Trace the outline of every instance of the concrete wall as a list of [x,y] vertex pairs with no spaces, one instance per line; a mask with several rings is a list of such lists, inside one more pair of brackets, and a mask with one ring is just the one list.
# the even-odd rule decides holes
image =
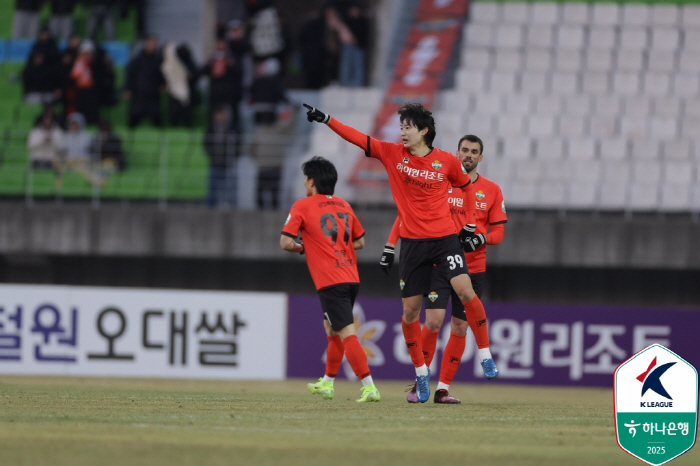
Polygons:
[[[186,258],[287,260],[290,255],[281,250],[278,244],[281,227],[287,215],[287,211],[220,211],[191,206],[169,206],[164,211],[153,205],[103,205],[94,210],[87,204],[37,203],[30,207],[23,203],[0,203],[0,254],[77,255]],[[533,266],[700,269],[700,224],[687,218],[661,218],[657,216],[627,219],[617,216],[595,218],[590,215],[570,216],[563,219],[554,214],[537,214],[522,212],[510,212],[504,241],[500,246],[489,248],[489,265]],[[365,249],[358,252],[360,262],[377,262],[396,213],[390,209],[357,212],[367,232]]]

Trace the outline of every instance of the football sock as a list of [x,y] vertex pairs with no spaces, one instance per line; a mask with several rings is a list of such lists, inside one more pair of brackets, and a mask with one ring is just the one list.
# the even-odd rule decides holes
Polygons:
[[489,348],[489,343],[488,329],[485,310],[483,305],[479,298],[476,296],[468,301],[463,303],[468,323],[474,335],[478,348]]
[[333,383],[335,379],[335,377],[330,377],[326,375],[323,376],[323,381]]
[[422,331],[422,350],[424,357],[425,364],[429,367],[434,356],[438,337],[440,331],[432,331],[427,328],[427,326],[423,326]]
[[328,336],[328,346],[327,351],[325,375],[331,378],[335,378],[338,372],[343,359],[344,351],[344,347],[339,335],[335,335],[331,336]]
[[373,385],[373,380],[371,375],[361,379],[361,381],[363,386],[366,386]]
[[345,354],[349,363],[357,377],[362,380],[370,375],[367,358],[366,354],[360,344],[356,335],[349,335],[342,341],[345,349]]
[[488,347],[486,348],[479,348],[478,351],[478,358],[479,362],[483,361],[485,359],[492,359],[492,356]]
[[442,357],[439,381],[449,386],[451,383],[459,367],[466,344],[466,335],[458,335],[451,332]]
[[[415,367],[417,368],[424,365],[425,363],[424,357],[422,352],[421,335],[421,328],[419,319],[412,323],[408,324],[402,319],[402,328],[406,345],[412,361]],[[427,368],[426,370],[426,376],[427,374]]]
[[449,384],[446,384],[442,382],[439,382],[437,386],[436,390],[441,390],[443,389],[449,391]]

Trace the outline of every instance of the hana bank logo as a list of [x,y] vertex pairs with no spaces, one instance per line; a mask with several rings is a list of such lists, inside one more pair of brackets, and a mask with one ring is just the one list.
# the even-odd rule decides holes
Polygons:
[[657,357],[654,357],[646,371],[636,377],[637,380],[643,383],[641,394],[642,398],[647,391],[651,390],[656,393],[670,400],[673,399],[663,385],[660,378],[666,371],[676,364],[676,362],[667,363],[655,368],[657,361]]

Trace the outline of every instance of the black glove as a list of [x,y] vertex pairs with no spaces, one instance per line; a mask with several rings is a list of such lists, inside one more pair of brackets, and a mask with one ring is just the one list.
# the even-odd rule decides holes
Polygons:
[[391,268],[393,264],[395,256],[395,248],[390,246],[385,246],[385,248],[379,263],[383,271],[388,275]]
[[459,235],[459,241],[464,245],[470,240],[474,237],[476,225],[474,224],[468,223],[460,230]]
[[310,122],[328,123],[330,116],[304,103],[303,106],[308,109],[307,114],[307,120]]
[[464,248],[465,252],[473,252],[486,243],[486,238],[484,234],[476,234],[472,239],[464,243]]

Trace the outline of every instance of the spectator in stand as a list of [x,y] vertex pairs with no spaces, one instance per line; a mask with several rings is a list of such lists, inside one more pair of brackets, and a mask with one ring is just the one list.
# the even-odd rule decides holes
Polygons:
[[277,58],[269,58],[255,66],[255,76],[251,90],[251,101],[254,112],[256,125],[251,148],[251,153],[258,168],[258,204],[261,208],[270,209],[277,208],[279,204],[279,195],[282,167],[284,159],[284,142],[293,137],[294,121],[293,112],[285,111],[285,106],[288,102],[279,70],[280,64]]
[[34,52],[30,57],[22,72],[22,78],[24,101],[30,104],[43,104],[47,105],[51,104],[60,98],[62,83],[57,67],[48,62],[42,52]]
[[110,122],[104,120],[99,123],[99,130],[92,142],[91,151],[93,161],[99,161],[101,168],[101,173],[103,178],[110,173],[116,171],[124,171],[126,168],[126,162],[123,151],[121,138],[117,134],[112,131],[112,127]]
[[273,0],[248,0],[248,11],[250,19],[250,42],[253,60],[256,64],[269,58],[277,58],[280,62],[284,62],[285,45],[284,32]]
[[30,51],[30,56],[36,53],[43,53],[46,62],[53,66],[58,65],[60,59],[60,55],[57,44],[50,31],[47,27],[42,27],[37,36],[37,40],[34,42]]
[[331,82],[337,80],[338,70],[339,44],[337,34],[337,24],[340,20],[333,2],[329,2],[324,6],[319,15],[308,21],[302,28],[299,38],[301,46],[301,53],[302,67],[305,78],[306,87],[312,89],[319,89],[326,86]]
[[236,181],[237,175],[236,164],[238,152],[238,135],[233,126],[232,113],[229,104],[223,103],[217,106],[212,114],[208,128],[204,137],[204,147],[210,162],[208,191],[206,203],[209,207],[234,207],[236,203]]
[[75,86],[70,76],[75,60],[77,57],[82,41],[81,37],[76,33],[72,33],[69,38],[66,47],[61,54],[59,68],[60,77],[62,84],[62,96],[64,116],[75,112]]
[[15,10],[13,20],[12,38],[28,38],[32,39],[36,37],[39,29],[40,17],[40,10],[45,0],[15,0]]
[[342,86],[359,87],[365,85],[365,55],[368,44],[369,30],[369,21],[359,5],[355,4],[351,4],[346,8],[342,22],[339,21],[336,25],[339,38],[341,43],[340,54],[339,84]]
[[192,126],[194,104],[196,93],[197,69],[192,58],[190,49],[184,44],[178,47],[171,41],[164,46],[161,69],[169,96],[168,102],[169,112],[169,122],[171,126]]
[[161,126],[160,93],[166,83],[160,70],[161,58],[158,52],[158,44],[155,37],[150,36],[145,39],[142,51],[127,64],[125,83],[124,98],[130,101],[129,110],[129,128],[135,128],[145,116],[149,118],[155,126]]
[[115,26],[113,10],[117,0],[85,0],[86,5],[90,7],[90,14],[87,29],[89,39],[96,40],[100,29],[104,27],[105,40],[115,40]]
[[208,62],[202,69],[202,74],[209,77],[209,111],[212,112],[223,104],[229,105],[231,112],[231,127],[236,131],[239,126],[239,114],[238,110],[243,94],[243,69],[242,62],[235,59],[232,55],[228,44],[225,39],[221,38],[216,41],[216,48]]
[[145,19],[145,12],[146,0],[121,0],[120,16],[123,20],[128,17],[130,8],[134,7],[136,11],[136,29],[137,37],[142,38],[146,36]]
[[98,43],[95,47],[95,56],[93,62],[93,73],[95,81],[98,102],[100,107],[105,106],[112,106],[116,105],[118,101],[116,89],[116,71],[111,57],[103,47]]
[[80,113],[83,114],[88,124],[97,124],[99,120],[99,94],[94,73],[95,45],[89,40],[82,43],[79,50],[79,54],[76,59],[71,70],[70,75],[75,87],[75,110]]
[[77,0],[51,0],[51,18],[49,24],[50,29],[53,36],[59,39],[67,40],[73,31],[73,11]]
[[78,172],[86,178],[91,184],[97,184],[101,181],[93,172],[91,161],[92,142],[92,136],[85,129],[85,119],[81,113],[72,113],[68,118],[68,129],[65,134],[65,156],[61,165],[60,173],[70,170]]
[[52,114],[46,112],[41,118],[39,123],[30,131],[27,142],[32,168],[37,169],[57,169],[60,165],[60,157],[65,147],[64,134],[63,130],[55,122]]
[[249,39],[247,35],[246,27],[244,22],[235,18],[227,23],[227,30],[223,36],[228,42],[231,54],[235,60],[242,64],[243,73],[242,84],[244,90],[249,88],[252,82],[253,72],[251,50]]

